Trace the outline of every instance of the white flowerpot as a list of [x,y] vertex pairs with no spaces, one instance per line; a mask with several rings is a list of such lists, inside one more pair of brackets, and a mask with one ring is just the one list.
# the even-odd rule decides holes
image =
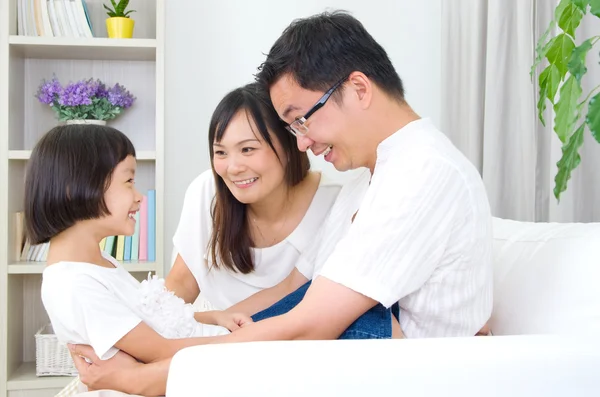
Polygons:
[[103,120],[83,119],[75,119],[73,120],[67,120],[66,123],[67,125],[84,124],[100,125],[105,126],[107,121]]

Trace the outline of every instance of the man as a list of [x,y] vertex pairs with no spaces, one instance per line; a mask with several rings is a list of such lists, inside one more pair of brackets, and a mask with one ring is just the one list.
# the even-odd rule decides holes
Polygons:
[[[490,317],[492,306],[492,247],[491,214],[483,183],[475,168],[429,120],[421,119],[406,102],[402,83],[386,53],[357,20],[348,14],[336,12],[322,14],[292,22],[272,47],[256,78],[269,90],[275,109],[297,139],[300,151],[312,150],[315,155],[322,155],[340,171],[365,167],[371,171],[370,184],[346,234],[335,246],[330,255],[305,275],[313,280],[303,300],[286,314],[266,319],[234,332],[215,342],[236,342],[257,340],[336,339],[358,318],[379,303],[388,308],[399,301],[401,327],[408,338],[475,335]],[[125,367],[133,369],[113,376],[152,380],[127,391],[147,395],[163,393],[169,362],[157,363],[140,367],[130,361],[121,363],[118,369],[110,365],[86,367],[81,360],[76,360],[83,377],[98,387],[122,386],[121,381],[108,384],[102,382]],[[89,353],[80,349],[76,353]]]

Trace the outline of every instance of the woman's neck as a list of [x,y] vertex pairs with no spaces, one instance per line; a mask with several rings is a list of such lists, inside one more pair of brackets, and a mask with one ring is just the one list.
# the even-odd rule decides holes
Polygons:
[[47,263],[50,264],[62,261],[81,262],[94,263],[99,264],[104,262],[99,246],[99,244],[102,238],[96,235],[85,225],[79,222],[51,239],[48,255]]
[[250,204],[248,206],[248,213],[250,217],[255,220],[259,220],[266,223],[276,222],[281,221],[282,217],[286,214],[293,202],[295,187],[290,187],[282,184],[278,189],[270,194],[264,199],[259,202]]

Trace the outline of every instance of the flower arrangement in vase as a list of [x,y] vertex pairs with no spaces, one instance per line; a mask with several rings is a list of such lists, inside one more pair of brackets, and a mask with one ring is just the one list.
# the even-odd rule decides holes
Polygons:
[[107,89],[105,84],[98,79],[86,79],[70,83],[63,87],[55,76],[51,81],[43,80],[35,96],[43,104],[50,105],[55,112],[59,121],[65,121],[69,124],[87,123],[92,124],[106,124],[106,120],[111,120],[115,118],[132,105],[136,98],[121,85],[117,83],[113,86]]

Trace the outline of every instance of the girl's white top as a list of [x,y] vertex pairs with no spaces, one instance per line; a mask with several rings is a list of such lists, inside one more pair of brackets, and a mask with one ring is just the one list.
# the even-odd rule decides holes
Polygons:
[[220,335],[230,333],[226,328],[212,325],[201,324],[194,319],[194,311],[192,306],[165,289],[164,280],[149,276],[147,280],[140,282],[136,279],[112,257],[102,254],[116,267],[108,268],[89,263],[75,262],[60,262],[49,266],[44,270],[41,292],[43,304],[50,318],[54,331],[61,343],[90,344],[100,359],[109,359],[119,351],[113,346],[142,321],[163,337],[171,339]]

